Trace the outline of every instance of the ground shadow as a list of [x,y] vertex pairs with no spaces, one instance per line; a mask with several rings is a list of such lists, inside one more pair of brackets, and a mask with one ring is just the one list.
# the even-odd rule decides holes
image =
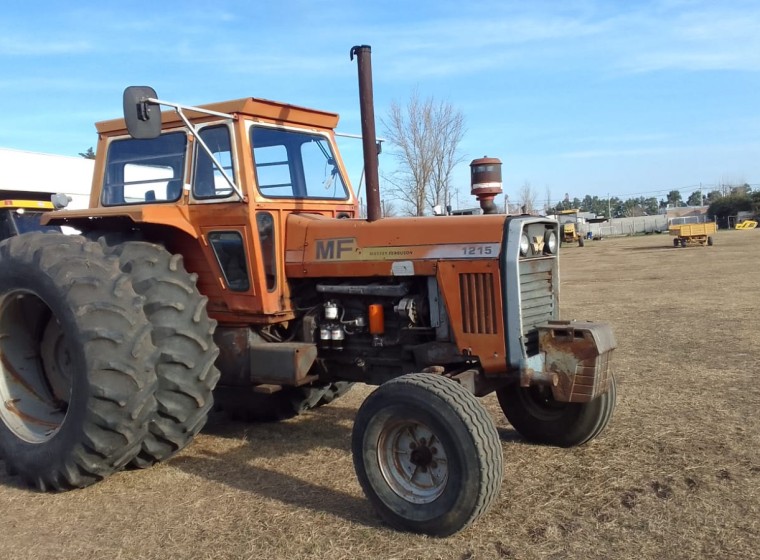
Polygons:
[[3,459],[0,459],[0,486],[33,491],[27,484],[22,481],[21,477],[15,476],[9,473],[7,465]]
[[236,439],[245,435],[253,429],[264,428],[271,428],[275,426],[292,426],[300,423],[317,422],[328,426],[344,422],[353,422],[357,411],[353,408],[335,407],[327,405],[309,411],[295,418],[281,421],[254,421],[248,422],[231,419],[224,410],[213,411],[209,416],[207,424],[203,429],[203,433],[219,437]]
[[206,457],[190,456],[181,456],[169,461],[169,465],[182,471],[253,495],[278,501],[284,504],[330,514],[352,522],[373,528],[379,528],[385,526],[375,515],[371,505],[367,500],[286,474],[250,464],[257,454],[248,446],[243,446],[228,452],[219,454],[210,454]]
[[501,441],[510,443],[513,442],[524,443],[528,443],[526,439],[521,436],[517,431],[511,428],[497,428],[498,435]]

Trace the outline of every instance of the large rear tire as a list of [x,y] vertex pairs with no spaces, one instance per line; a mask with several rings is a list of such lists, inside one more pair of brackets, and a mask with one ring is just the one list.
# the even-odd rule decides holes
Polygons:
[[522,436],[531,441],[538,443],[563,447],[569,447],[581,445],[593,439],[603,431],[612,417],[616,403],[616,385],[615,378],[611,377],[608,392],[587,403],[565,403],[556,401],[553,397],[550,388],[542,386],[523,388],[515,384],[497,390],[498,400],[507,419]]
[[478,400],[455,381],[431,374],[412,374],[399,377],[382,385],[368,397],[358,411],[352,437],[352,447],[355,470],[364,492],[384,520],[397,529],[442,537],[456,533],[469,525],[484,513],[498,494],[503,477],[503,459],[499,437],[492,420]]
[[41,490],[63,490],[87,486],[124,467],[139,451],[156,407],[155,349],[150,339],[150,325],[143,312],[142,299],[134,292],[128,275],[121,272],[116,259],[105,256],[100,246],[81,237],[50,233],[29,233],[0,242],[0,402],[0,453],[9,471]]
[[109,248],[119,259],[121,269],[129,274],[136,292],[145,298],[144,312],[152,326],[152,340],[159,351],[156,373],[158,380],[156,395],[158,408],[150,424],[150,430],[139,453],[132,462],[132,467],[145,468],[171,457],[188,445],[205,424],[213,402],[212,392],[220,375],[214,364],[219,352],[212,336],[217,322],[208,317],[206,310],[207,298],[199,293],[196,287],[196,277],[185,270],[181,255],[173,255],[160,245],[139,241],[130,241]]

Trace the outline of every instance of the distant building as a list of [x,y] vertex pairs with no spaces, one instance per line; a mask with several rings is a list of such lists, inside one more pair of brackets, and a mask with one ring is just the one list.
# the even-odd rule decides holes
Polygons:
[[0,198],[22,198],[33,193],[39,198],[45,195],[40,193],[63,193],[73,198],[69,208],[88,208],[94,167],[94,160],[77,157],[48,154],[5,148],[0,148]]

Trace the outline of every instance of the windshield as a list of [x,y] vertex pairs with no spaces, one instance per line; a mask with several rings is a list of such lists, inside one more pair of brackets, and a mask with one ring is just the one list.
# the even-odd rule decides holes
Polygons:
[[344,200],[348,199],[348,192],[335,159],[328,137],[316,133],[252,126],[250,134],[258,188],[262,195],[271,198],[299,198]]

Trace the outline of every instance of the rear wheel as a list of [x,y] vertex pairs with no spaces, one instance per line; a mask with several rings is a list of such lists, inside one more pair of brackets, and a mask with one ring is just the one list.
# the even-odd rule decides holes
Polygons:
[[610,384],[608,392],[587,403],[568,403],[556,401],[552,395],[551,389],[546,386],[534,386],[523,388],[517,385],[510,385],[496,391],[498,400],[507,419],[522,436],[531,441],[544,444],[568,447],[582,445],[599,435],[611,420],[616,402],[616,383],[614,377],[610,377]]
[[219,352],[212,336],[217,323],[208,317],[206,310],[207,298],[199,293],[196,287],[196,277],[185,270],[181,255],[173,255],[160,245],[138,241],[129,241],[109,249],[119,257],[121,269],[130,275],[135,291],[145,297],[144,312],[152,326],[152,340],[159,351],[156,373],[158,378],[157,400],[158,408],[150,423],[150,431],[132,465],[141,469],[169,458],[188,445],[205,424],[213,402],[212,391],[220,375],[214,364]]
[[150,340],[150,326],[142,310],[142,299],[134,292],[129,277],[120,271],[116,260],[105,256],[100,246],[81,237],[50,233],[34,233],[13,237],[0,244],[0,396],[0,453],[10,470],[41,490],[62,490],[87,486],[122,468],[138,453],[156,406],[155,349]]
[[673,246],[677,248],[678,246],[679,248],[679,240],[678,238],[674,238],[673,241]]
[[456,382],[431,374],[412,374],[399,377],[382,385],[367,398],[358,411],[352,437],[352,448],[355,469],[362,488],[383,519],[397,529],[439,536],[448,536],[466,527],[486,511],[499,492],[503,473],[502,451],[498,435],[492,420],[478,400]]
[[712,236],[708,236],[707,240],[707,244],[708,246],[712,246],[714,245],[714,241]]

